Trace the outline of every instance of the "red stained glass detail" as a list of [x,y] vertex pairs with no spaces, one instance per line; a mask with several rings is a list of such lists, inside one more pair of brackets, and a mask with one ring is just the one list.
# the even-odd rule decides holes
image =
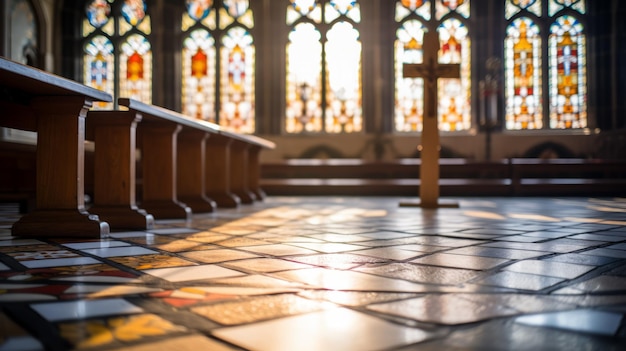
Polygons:
[[127,79],[134,81],[140,80],[144,78],[144,70],[143,59],[140,54],[135,51],[132,55],[130,55],[127,61]]
[[207,63],[207,55],[199,48],[198,51],[195,55],[193,55],[191,59],[192,63],[191,64],[192,76],[199,78],[206,76],[208,68]]

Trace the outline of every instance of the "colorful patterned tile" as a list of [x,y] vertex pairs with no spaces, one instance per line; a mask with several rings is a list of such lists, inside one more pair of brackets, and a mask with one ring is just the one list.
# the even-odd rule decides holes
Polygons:
[[61,249],[57,246],[49,244],[42,243],[40,244],[23,245],[9,246],[0,246],[0,253],[4,253],[9,255],[13,253],[23,252],[40,251],[55,251]]
[[213,244],[226,247],[233,247],[231,248],[239,247],[243,247],[263,245],[268,245],[269,242],[261,240],[244,237],[234,237],[221,241],[213,242]]
[[213,243],[228,240],[234,237],[231,235],[221,234],[212,232],[208,232],[204,231],[206,232],[201,232],[185,236],[184,238],[187,240],[202,243]]
[[59,323],[58,327],[61,336],[77,349],[83,349],[106,346],[108,347],[117,345],[120,346],[130,342],[136,342],[141,340],[173,334],[186,332],[188,328],[170,323],[171,322],[153,314],[135,314],[137,315],[118,316],[107,318],[75,322]]
[[18,261],[44,260],[51,259],[65,258],[76,257],[81,257],[78,254],[67,250],[56,250],[52,251],[43,251],[21,252],[16,252],[8,253],[7,255]]
[[430,335],[422,330],[399,325],[358,312],[342,308],[326,310],[241,326],[218,329],[213,334],[219,338],[244,348],[262,351],[284,351],[355,350],[375,350],[392,349],[397,347],[416,343],[426,340]]
[[224,262],[243,259],[256,258],[260,256],[250,253],[236,250],[228,249],[217,249],[215,250],[207,250],[186,252],[181,254],[183,256],[187,258],[205,263],[215,263]]
[[110,260],[124,265],[137,270],[144,270],[160,268],[174,267],[189,266],[196,265],[196,263],[179,258],[178,257],[160,254],[152,254],[148,255],[133,256],[121,257],[112,257]]
[[233,325],[257,322],[270,319],[317,311],[335,306],[328,303],[310,300],[290,294],[275,295],[250,298],[242,301],[228,302],[197,307],[192,308],[191,311],[223,325]]
[[251,275],[241,276],[229,278],[216,279],[212,281],[216,284],[240,287],[272,288],[304,288],[305,284],[298,283],[263,275],[258,275],[255,274]]
[[81,300],[61,302],[43,303],[32,304],[30,307],[47,320],[53,322],[68,320],[76,320],[104,316],[128,314],[142,313],[143,309],[130,303],[123,299],[103,299],[99,300]]
[[242,273],[215,265],[203,265],[201,266],[182,267],[153,269],[148,269],[143,272],[151,275],[171,282],[177,282],[212,279],[216,279],[228,277],[240,276],[244,274]]

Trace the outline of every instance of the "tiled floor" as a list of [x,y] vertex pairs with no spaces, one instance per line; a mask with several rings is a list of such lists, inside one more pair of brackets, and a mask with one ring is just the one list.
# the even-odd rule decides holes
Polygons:
[[458,209],[427,210],[398,206],[400,198],[272,197],[261,203],[194,217],[192,223],[174,221],[158,222],[157,228],[148,232],[118,232],[106,240],[23,239],[10,237],[10,225],[18,216],[13,207],[1,204],[0,231],[0,350],[233,350],[304,351],[395,350],[626,350],[626,199],[463,198]]

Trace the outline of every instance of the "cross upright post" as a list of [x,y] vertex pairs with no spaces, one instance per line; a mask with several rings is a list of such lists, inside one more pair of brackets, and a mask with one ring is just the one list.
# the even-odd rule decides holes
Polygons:
[[423,48],[423,63],[417,64],[403,64],[403,76],[411,78],[422,78],[424,82],[424,113],[421,146],[420,185],[420,204],[402,202],[400,206],[416,206],[426,208],[451,207],[459,207],[454,203],[439,203],[439,164],[440,140],[438,125],[438,99],[437,84],[439,78],[460,78],[460,64],[444,64],[438,63],[439,40],[437,31],[433,30],[424,33]]

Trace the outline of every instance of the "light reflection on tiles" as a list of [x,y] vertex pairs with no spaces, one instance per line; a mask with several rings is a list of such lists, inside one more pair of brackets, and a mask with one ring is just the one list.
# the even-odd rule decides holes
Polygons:
[[[587,206],[591,200],[532,198],[462,199],[462,209],[439,209],[399,208],[400,198],[270,197],[263,202],[194,216],[191,221],[158,221],[155,230],[114,232],[110,239],[46,238],[41,240],[13,238],[7,228],[0,231],[0,350],[31,345],[37,349],[59,349],[59,344],[76,349],[143,351],[162,349],[234,351],[248,350],[423,350],[474,349],[571,349],[578,342],[587,349],[620,350],[626,339],[626,212],[601,212]],[[602,200],[611,203],[623,209],[623,201]]]

